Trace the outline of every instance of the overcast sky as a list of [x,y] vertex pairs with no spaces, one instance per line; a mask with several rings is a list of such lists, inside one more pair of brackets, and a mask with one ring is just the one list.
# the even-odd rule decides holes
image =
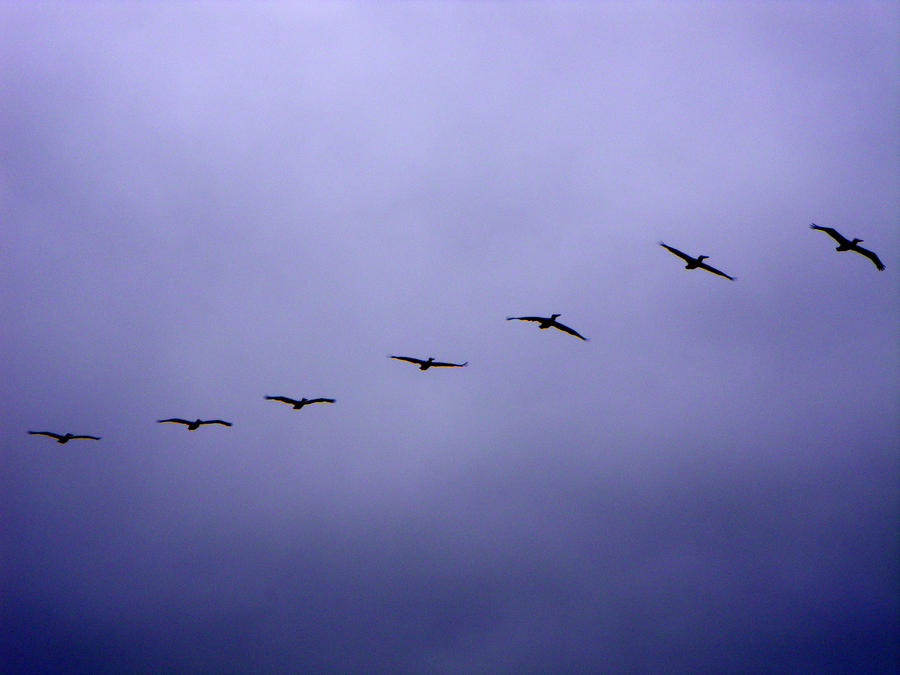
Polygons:
[[[900,4],[885,3],[44,3],[0,3],[0,216],[2,264],[0,647],[9,672],[399,673],[726,672],[895,673],[900,666],[900,414],[898,410],[900,245]],[[812,221],[862,239],[887,265],[885,272],[808,226]],[[555,313],[591,341],[504,317]],[[735,282],[693,269],[656,244],[662,240],[738,278]],[[263,396],[333,396],[338,402],[294,410]],[[420,370],[390,354],[470,363],[467,368]],[[167,417],[226,419],[234,427],[156,424]],[[102,436],[59,445],[29,429]]]

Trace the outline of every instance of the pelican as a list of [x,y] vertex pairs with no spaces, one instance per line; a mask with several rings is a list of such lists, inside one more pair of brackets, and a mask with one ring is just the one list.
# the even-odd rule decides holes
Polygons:
[[64,444],[73,439],[83,439],[100,440],[100,437],[98,437],[87,435],[74,435],[68,432],[63,435],[47,431],[28,431],[29,434],[36,435],[44,435],[56,439],[56,442],[60,444]]
[[506,320],[518,320],[535,322],[539,322],[539,329],[546,329],[552,327],[579,338],[588,342],[589,338],[586,338],[573,329],[555,320],[562,314],[555,313],[548,317],[522,316],[524,317],[506,317]]
[[811,229],[823,231],[835,240],[839,245],[834,249],[839,252],[854,251],[870,259],[879,271],[883,271],[885,267],[876,254],[869,250],[858,245],[858,242],[864,241],[855,237],[852,241],[847,239],[834,229],[829,227],[822,227],[813,223],[809,225]]
[[211,424],[218,424],[230,427],[233,425],[229,422],[221,420],[202,420],[198,419],[193,421],[186,420],[178,418],[168,418],[170,419],[157,420],[158,423],[172,422],[186,425],[188,429],[192,431],[198,429],[200,425]]
[[299,400],[288,398],[290,397],[278,396],[265,396],[265,400],[272,400],[282,402],[290,405],[297,410],[301,409],[306,405],[314,403],[334,403],[336,399],[330,398],[317,398],[311,399],[303,398]]
[[693,269],[700,268],[733,281],[735,278],[703,262],[703,260],[710,257],[702,254],[695,258],[663,243],[659,241],[659,245],[680,258],[686,262],[685,269]]
[[468,361],[461,364],[435,361],[433,357],[430,357],[426,360],[422,360],[417,358],[405,356],[395,356],[393,355],[388,357],[390,358],[417,364],[420,370],[425,371],[432,367],[464,367],[468,365]]

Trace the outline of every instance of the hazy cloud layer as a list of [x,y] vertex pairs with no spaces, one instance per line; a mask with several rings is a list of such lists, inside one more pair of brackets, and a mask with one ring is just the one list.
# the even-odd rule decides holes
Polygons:
[[[3,226],[2,503],[2,651],[10,672],[872,672],[894,672],[900,663],[897,310],[900,239],[900,13],[895,3],[811,4],[600,3],[214,4],[7,5],[0,6],[0,220]],[[807,226],[812,220],[863,240],[888,265],[884,273]],[[590,342],[504,318],[557,312]],[[656,245],[661,239],[736,276],[735,283],[694,270]],[[271,395],[335,397],[338,403],[295,411],[262,398]],[[469,368],[420,371],[389,353],[470,362]],[[57,445],[28,429],[97,433],[104,439]],[[183,428],[154,421],[169,417],[231,419],[235,427]]]

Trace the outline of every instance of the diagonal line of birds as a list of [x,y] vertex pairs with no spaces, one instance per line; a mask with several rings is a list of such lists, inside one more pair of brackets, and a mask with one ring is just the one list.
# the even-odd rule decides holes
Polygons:
[[[827,233],[838,245],[834,251],[841,252],[855,252],[870,260],[878,271],[883,271],[886,267],[874,252],[859,245],[863,240],[858,238],[848,239],[835,229],[811,223],[809,228]],[[732,281],[736,278],[704,262],[709,256],[703,254],[694,257],[661,241],[659,245],[685,262],[684,270],[700,269]],[[558,321],[559,313],[553,313],[550,317],[532,316],[505,317],[508,321],[512,320],[537,323],[540,330],[553,328],[584,341],[590,340],[572,328]],[[458,363],[438,361],[430,356],[426,359],[411,356],[389,355],[388,358],[413,364],[421,371],[426,371],[432,368],[456,368],[468,366],[468,362]],[[285,396],[277,396],[265,395],[264,400],[279,402],[291,406],[293,410],[302,410],[305,406],[317,403],[335,403],[337,399],[324,397],[295,399]],[[190,431],[195,431],[205,425],[219,425],[231,428],[233,423],[218,419],[203,420],[199,419],[191,420],[175,417],[157,420],[157,423],[171,423],[183,425]],[[101,440],[100,436],[68,433],[61,434],[49,431],[28,431],[28,434],[46,436],[53,439],[59,444],[64,444],[74,439]]]

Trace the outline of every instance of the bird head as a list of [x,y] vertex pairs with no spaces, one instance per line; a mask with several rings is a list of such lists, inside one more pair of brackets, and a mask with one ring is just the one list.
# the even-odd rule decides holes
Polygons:
[[551,314],[551,319],[553,319],[554,320],[560,316],[562,315],[558,313],[553,313],[555,314]]
[[700,255],[696,258],[698,262],[703,260],[709,258],[709,256],[704,255]]

